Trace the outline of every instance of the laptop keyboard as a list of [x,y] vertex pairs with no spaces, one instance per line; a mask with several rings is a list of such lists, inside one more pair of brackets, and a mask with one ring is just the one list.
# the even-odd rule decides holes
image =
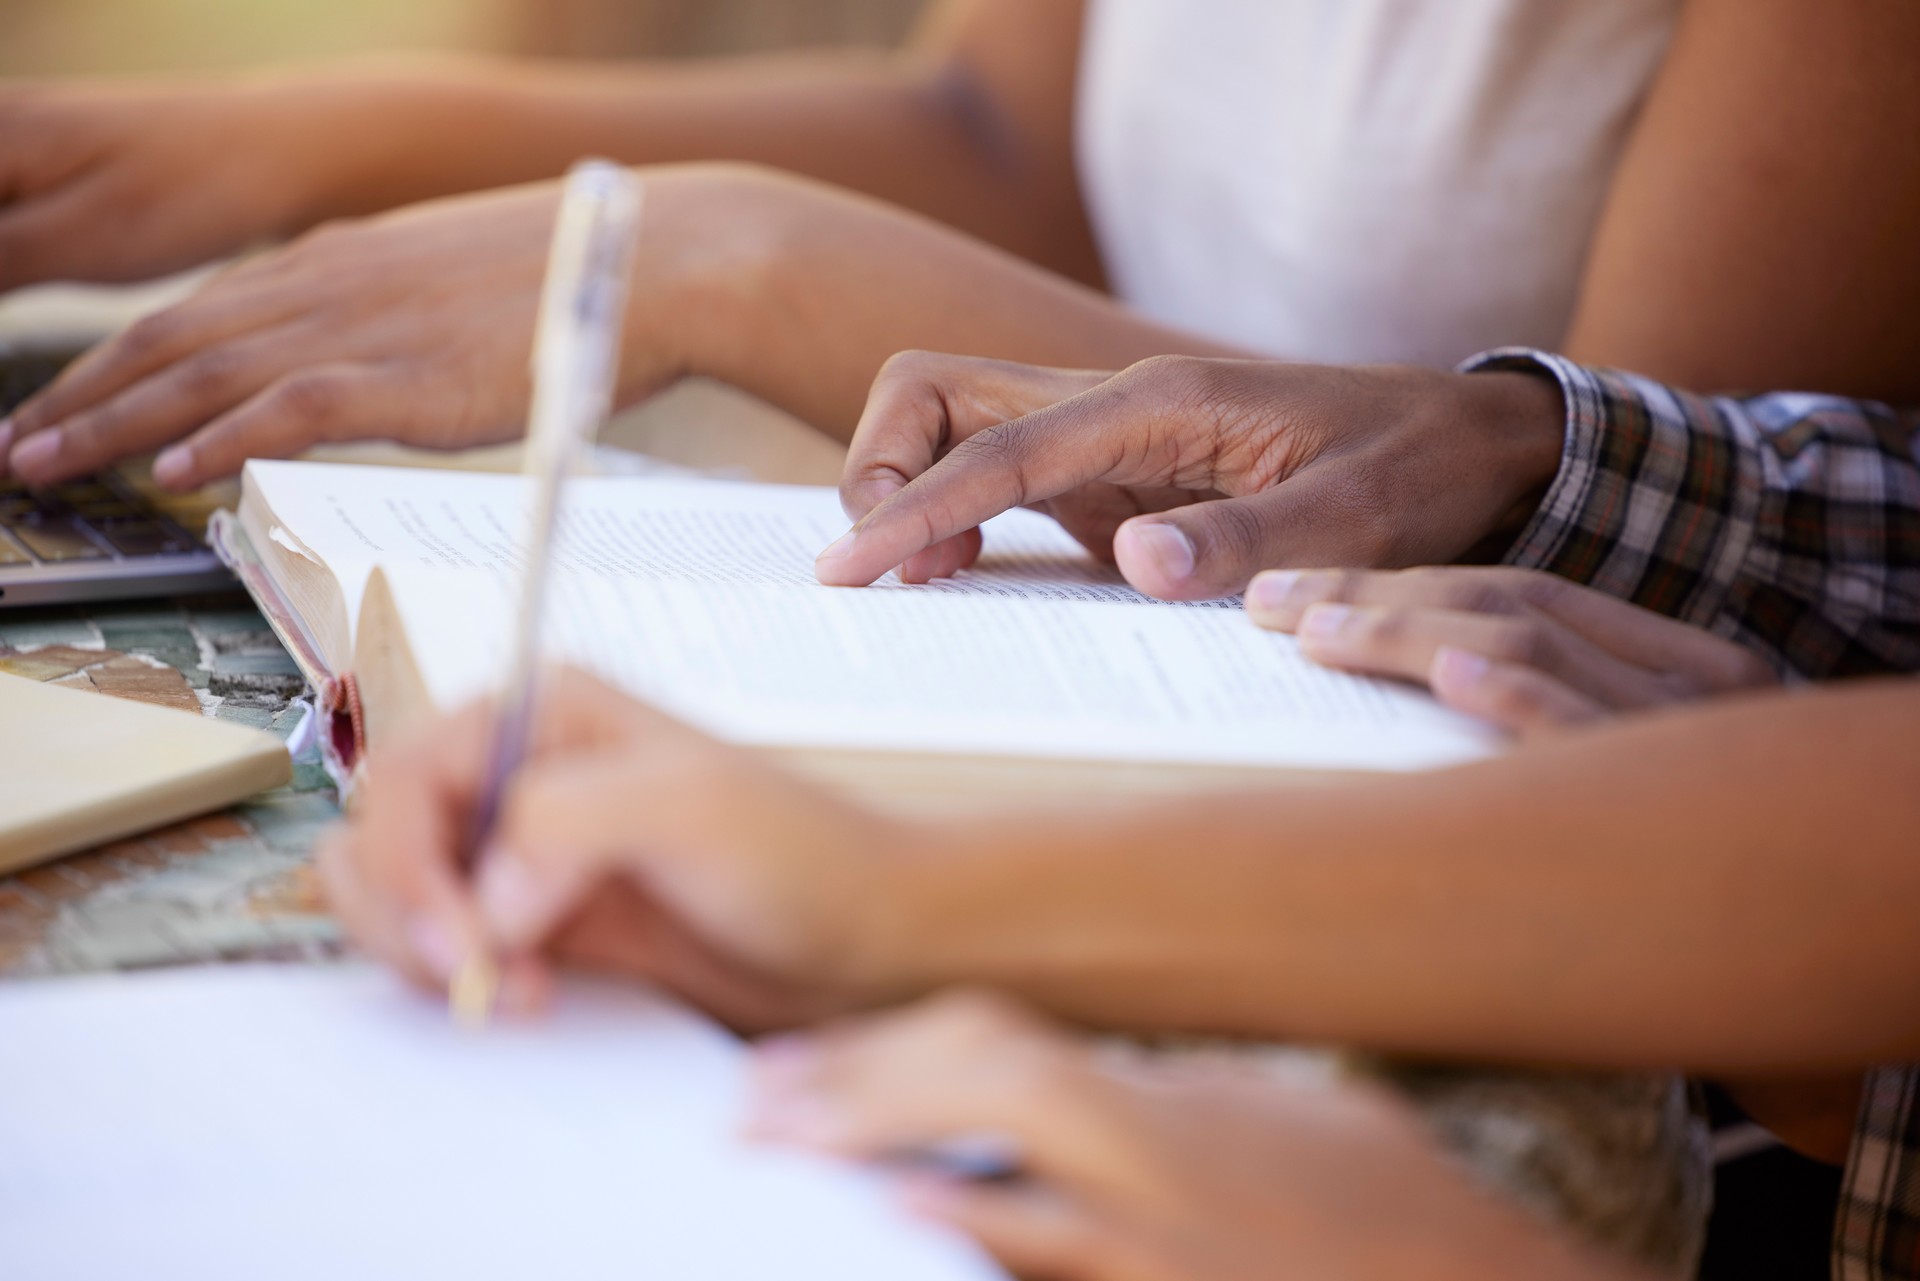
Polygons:
[[74,353],[67,351],[21,351],[0,348],[0,415],[6,414],[52,380],[74,357]]
[[[110,474],[45,490],[30,490],[6,478],[0,478],[0,567],[139,559],[202,551],[202,544],[183,528],[159,512],[129,484]],[[68,353],[8,353],[0,354],[0,413],[5,413],[52,380],[71,357]]]
[[154,509],[149,502],[117,477],[106,476],[38,492],[0,480],[0,565],[51,564],[113,559],[123,560],[190,553],[201,549],[201,544],[183,528]]

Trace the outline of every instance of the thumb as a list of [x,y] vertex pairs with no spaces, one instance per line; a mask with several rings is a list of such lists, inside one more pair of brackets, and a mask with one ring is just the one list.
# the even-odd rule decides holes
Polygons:
[[1166,601],[1204,600],[1239,594],[1258,571],[1271,568],[1376,567],[1389,562],[1389,522],[1375,500],[1328,468],[1308,468],[1270,489],[1243,497],[1212,500],[1134,518],[1121,525],[1112,540],[1116,564],[1131,585],[1143,593]]

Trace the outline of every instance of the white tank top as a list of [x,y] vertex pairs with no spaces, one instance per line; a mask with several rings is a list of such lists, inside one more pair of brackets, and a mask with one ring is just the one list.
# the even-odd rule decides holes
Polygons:
[[1682,0],[1090,0],[1080,74],[1077,143],[1083,189],[1114,290],[1155,319],[1277,356],[1328,361],[1404,361],[1445,365],[1508,342],[1555,348],[1563,339],[1596,220],[1627,132],[1663,57]]

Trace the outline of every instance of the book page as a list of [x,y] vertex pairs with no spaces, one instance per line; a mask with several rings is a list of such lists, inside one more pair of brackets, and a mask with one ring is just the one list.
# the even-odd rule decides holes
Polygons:
[[[1302,658],[1292,638],[1258,629],[1239,611],[1166,609],[1113,603],[830,588],[786,583],[710,584],[618,578],[575,570],[555,576],[548,608],[548,656],[576,664],[722,737],[759,745],[1340,769],[1417,769],[1483,757],[1498,744],[1493,732],[1404,687],[1330,671]],[[407,638],[436,705],[451,708],[492,688],[506,668],[509,612],[518,586],[506,572],[425,570],[413,566],[385,569]]]
[[[589,477],[570,482],[555,551],[555,565],[648,582],[814,584],[813,558],[850,526],[832,489],[705,480]],[[280,523],[276,542],[327,564],[339,580],[355,622],[366,576],[375,565],[517,571],[527,517],[526,480],[517,476],[266,461],[248,462],[248,476]],[[1050,518],[1022,509],[987,522],[981,564],[951,579],[909,587],[891,574],[878,585],[885,589],[1009,599],[1088,600],[1158,604],[1131,589],[1113,568],[1096,562]],[[1198,607],[1238,608],[1237,601],[1219,601]]]
[[363,967],[254,966],[13,983],[0,996],[0,1276],[91,1281],[190,1276],[197,1281],[371,1281],[673,1278],[677,1281],[985,1281],[1002,1275],[970,1244],[893,1209],[880,1176],[837,1163],[740,1142],[746,1057],[738,1041],[680,1006],[642,991],[585,983],[566,985],[552,1018],[461,1033],[442,1004]]

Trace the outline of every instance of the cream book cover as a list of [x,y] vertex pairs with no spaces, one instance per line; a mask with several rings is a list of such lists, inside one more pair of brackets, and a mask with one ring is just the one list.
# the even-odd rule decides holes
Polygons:
[[287,783],[292,768],[285,748],[272,734],[171,710],[0,673],[0,874],[229,805],[255,792]]

